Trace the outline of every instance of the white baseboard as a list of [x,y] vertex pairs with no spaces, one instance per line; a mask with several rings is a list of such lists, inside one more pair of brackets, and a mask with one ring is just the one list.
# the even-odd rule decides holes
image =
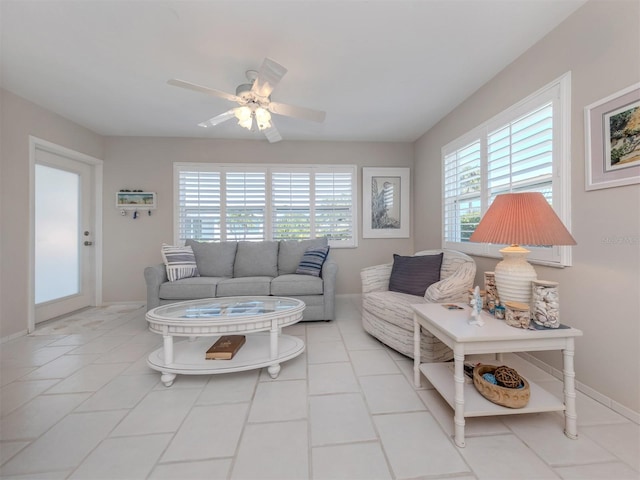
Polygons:
[[101,307],[111,306],[116,305],[146,305],[146,300],[142,300],[140,301],[126,301],[106,302],[102,302]]
[[[635,423],[640,425],[640,414],[631,409],[620,404],[609,397],[576,380],[576,389],[587,396],[611,409],[616,412]],[[550,374],[560,380],[563,380],[563,375],[561,371],[547,364],[536,357],[526,352],[519,352],[517,354],[539,368]]]
[[28,334],[28,332],[25,328],[25,330],[20,331],[5,337],[0,338],[0,344],[3,344],[16,338],[18,338],[24,336]]

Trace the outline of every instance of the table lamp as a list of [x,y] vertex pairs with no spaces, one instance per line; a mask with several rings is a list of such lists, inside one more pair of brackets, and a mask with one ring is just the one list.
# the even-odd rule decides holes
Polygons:
[[575,245],[576,242],[542,194],[538,192],[499,194],[482,218],[469,240],[473,242],[504,244],[511,245],[500,250],[504,259],[495,266],[495,280],[500,302],[515,301],[529,304],[531,300],[531,282],[537,279],[536,271],[525,257],[531,252],[519,245],[549,246],[560,245]]

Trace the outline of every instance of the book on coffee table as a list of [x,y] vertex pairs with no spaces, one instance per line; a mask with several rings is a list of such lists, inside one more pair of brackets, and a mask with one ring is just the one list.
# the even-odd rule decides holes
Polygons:
[[208,359],[232,359],[245,342],[247,338],[243,335],[223,335],[207,350],[205,358]]

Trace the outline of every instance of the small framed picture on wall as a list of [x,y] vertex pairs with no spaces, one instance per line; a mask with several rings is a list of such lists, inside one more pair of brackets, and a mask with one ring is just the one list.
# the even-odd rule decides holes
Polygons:
[[593,190],[640,183],[640,82],[585,107],[586,173],[586,190]]
[[363,167],[363,238],[408,238],[410,234],[410,168],[373,168]]

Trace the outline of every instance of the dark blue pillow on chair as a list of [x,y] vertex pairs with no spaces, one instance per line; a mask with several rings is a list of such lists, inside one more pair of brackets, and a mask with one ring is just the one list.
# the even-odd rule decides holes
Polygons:
[[443,253],[435,255],[401,256],[394,253],[394,261],[389,282],[389,290],[419,296],[424,296],[426,289],[431,285],[440,280],[440,271],[443,257]]

